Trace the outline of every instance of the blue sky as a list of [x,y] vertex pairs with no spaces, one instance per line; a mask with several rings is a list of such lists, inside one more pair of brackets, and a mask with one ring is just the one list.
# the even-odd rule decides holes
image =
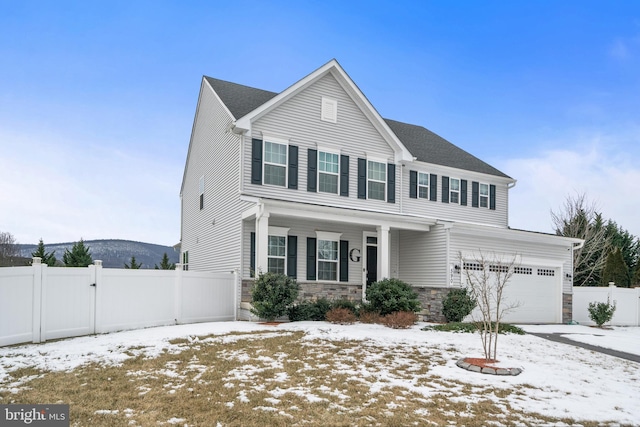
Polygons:
[[75,241],[79,239],[120,238],[170,245],[179,242],[179,191],[202,74],[272,91],[280,91],[335,57],[383,117],[424,126],[519,180],[510,197],[510,226],[538,231],[551,231],[550,209],[558,210],[568,194],[585,193],[604,215],[640,237],[640,147],[640,1],[483,1],[203,1],[17,2],[0,0],[0,231],[10,231],[20,243]]

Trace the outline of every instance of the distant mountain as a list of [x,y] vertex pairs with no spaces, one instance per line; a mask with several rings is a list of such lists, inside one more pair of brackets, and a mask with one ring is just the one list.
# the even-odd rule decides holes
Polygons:
[[[102,260],[104,268],[124,268],[124,264],[130,262],[132,256],[135,256],[137,263],[141,263],[143,269],[153,269],[156,264],[159,265],[165,252],[169,258],[170,262],[177,263],[179,259],[179,254],[175,251],[173,247],[135,241],[112,239],[107,239],[103,240],[85,240],[84,245],[88,246],[93,260]],[[55,251],[55,255],[58,261],[61,262],[66,249],[71,250],[75,242],[48,244],[45,241],[45,248],[46,252]],[[37,249],[37,244],[19,244],[20,256],[31,259],[31,253]]]

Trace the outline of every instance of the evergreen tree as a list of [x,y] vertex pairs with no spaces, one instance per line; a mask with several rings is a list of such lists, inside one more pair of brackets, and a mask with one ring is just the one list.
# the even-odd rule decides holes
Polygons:
[[623,258],[622,252],[619,248],[615,248],[609,252],[606,261],[605,266],[602,271],[602,285],[607,285],[611,282],[614,282],[617,287],[629,287],[630,282],[628,268]]
[[170,263],[167,253],[165,252],[163,256],[159,267],[156,263],[155,268],[155,269],[170,270],[175,270],[176,266],[175,267],[175,263]]
[[70,252],[67,248],[63,256],[63,261],[66,267],[86,267],[93,263],[93,261],[90,251],[89,253],[90,248],[84,245],[82,237],[79,242],[75,242]]
[[635,269],[635,273],[634,273],[631,284],[632,287],[640,287],[640,260],[639,260],[636,265]]
[[42,238],[41,238],[37,247],[36,251],[32,252],[31,255],[33,257],[40,257],[42,263],[48,266],[55,266],[57,261],[55,255],[55,251],[50,252],[46,252],[44,244]]
[[125,269],[140,269],[140,268],[142,264],[141,263],[137,263],[135,259],[135,256],[132,256],[129,264],[125,263],[124,266]]
[[617,224],[616,222],[609,220],[606,227],[607,231],[607,236],[612,246],[620,249],[625,263],[628,268],[629,276],[628,278],[631,283],[634,271],[633,268],[637,264],[640,257],[640,240]]

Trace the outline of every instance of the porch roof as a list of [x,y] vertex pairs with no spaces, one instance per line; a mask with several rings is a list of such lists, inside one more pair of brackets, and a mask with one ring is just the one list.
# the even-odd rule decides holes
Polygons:
[[427,218],[402,214],[386,213],[375,211],[318,205],[309,203],[292,202],[266,198],[243,197],[243,200],[256,203],[242,213],[242,220],[257,218],[265,214],[293,218],[312,220],[312,219],[347,224],[357,224],[367,226],[387,226],[391,229],[396,229],[422,231],[429,231],[431,226],[436,225],[436,220]]

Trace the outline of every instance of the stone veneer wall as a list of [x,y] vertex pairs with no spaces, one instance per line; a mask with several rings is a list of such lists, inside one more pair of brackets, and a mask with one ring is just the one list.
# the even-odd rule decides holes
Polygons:
[[[330,300],[341,299],[346,299],[358,302],[362,300],[362,284],[334,283],[302,282],[298,282],[300,286],[300,290],[298,300],[311,300],[323,297]],[[251,291],[254,281],[253,279],[242,279],[241,302],[251,302]]]
[[563,324],[568,324],[573,320],[572,299],[572,294],[563,294],[562,309],[562,320]]
[[429,322],[436,322],[443,323],[447,321],[442,313],[443,300],[448,293],[453,288],[449,287],[412,287],[417,294],[421,305],[421,310],[419,313],[423,320]]

